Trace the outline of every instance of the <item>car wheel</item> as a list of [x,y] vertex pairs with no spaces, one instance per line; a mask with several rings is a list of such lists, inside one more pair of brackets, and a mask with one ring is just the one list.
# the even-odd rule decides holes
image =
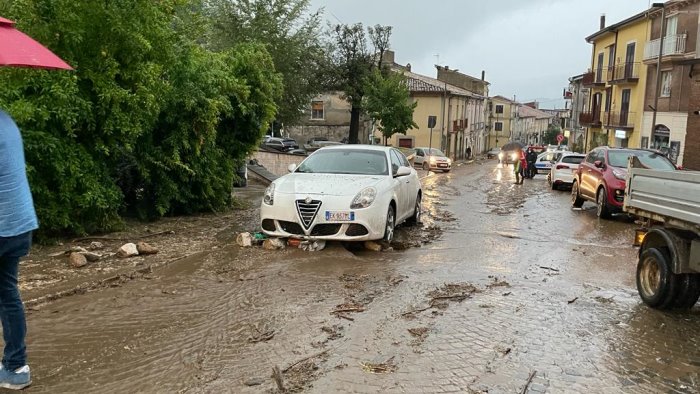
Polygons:
[[693,307],[700,297],[700,274],[682,274],[678,275],[679,279],[678,281],[679,285],[678,292],[673,307],[681,309],[689,309]]
[[572,206],[575,208],[581,208],[584,202],[584,199],[580,196],[578,182],[574,181],[572,185],[571,200],[572,198]]
[[607,194],[605,188],[599,188],[596,199],[597,206],[597,210],[596,212],[598,217],[602,219],[609,219],[611,216],[610,211],[607,205]]
[[429,169],[428,163],[424,162],[422,165],[422,169],[426,171],[430,170]]
[[394,237],[395,223],[395,213],[394,209],[391,204],[388,209],[386,218],[385,229],[383,240],[388,243],[392,242]]
[[413,215],[407,220],[410,224],[414,224],[416,225],[421,223],[422,209],[422,207],[421,194],[419,193],[416,198],[416,201]]
[[662,309],[667,309],[673,305],[675,300],[678,289],[678,276],[673,273],[670,266],[671,263],[669,255],[666,249],[649,248],[642,252],[640,255],[637,267],[636,278],[637,286],[639,294],[644,303],[653,308]]
[[550,181],[550,185],[552,190],[557,190],[558,188],[557,184],[553,182]]

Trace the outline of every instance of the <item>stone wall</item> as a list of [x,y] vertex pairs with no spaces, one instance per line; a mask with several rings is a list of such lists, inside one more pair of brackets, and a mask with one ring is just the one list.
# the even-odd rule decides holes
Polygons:
[[288,166],[293,163],[298,165],[300,163],[305,159],[305,156],[263,151],[257,151],[252,154],[251,159],[255,159],[261,165],[274,174],[280,176],[284,175],[288,173]]

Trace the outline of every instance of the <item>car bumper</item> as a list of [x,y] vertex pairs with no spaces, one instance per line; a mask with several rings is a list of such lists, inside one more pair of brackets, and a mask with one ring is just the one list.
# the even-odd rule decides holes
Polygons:
[[[353,197],[343,196],[327,196],[311,195],[312,199],[322,202],[312,222],[307,227],[302,221],[296,207],[296,201],[305,199],[308,195],[304,194],[278,194],[275,197],[274,205],[261,204],[261,225],[264,233],[272,237],[293,238],[313,240],[360,241],[381,239],[384,235],[386,220],[387,206],[376,200],[370,207],[361,209],[348,209]],[[354,216],[351,221],[337,221],[327,220],[326,211],[335,212],[352,212]]]
[[559,185],[564,184],[570,185],[573,184],[574,176],[574,172],[573,174],[570,170],[568,173],[565,171],[552,171],[551,179],[552,183]]
[[433,164],[429,165],[429,169],[432,170],[450,170],[452,166],[451,167],[451,163],[435,163],[437,164]]
[[551,167],[541,166],[536,165],[535,167],[536,167],[538,174],[541,173],[548,173],[551,171]]

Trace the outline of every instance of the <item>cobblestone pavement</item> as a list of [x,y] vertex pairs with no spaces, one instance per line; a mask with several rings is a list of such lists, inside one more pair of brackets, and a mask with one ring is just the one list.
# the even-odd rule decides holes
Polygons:
[[[641,305],[633,285],[637,251],[630,246],[635,225],[627,220],[599,221],[591,210],[570,210],[568,193],[549,191],[542,176],[522,185],[513,185],[512,172],[488,161],[453,169],[450,174],[435,174],[424,179],[426,219],[423,228],[401,228],[396,250],[383,252],[349,251],[335,244],[318,253],[240,249],[231,245],[183,261],[119,287],[59,300],[31,311],[29,347],[35,382],[29,392],[211,392],[252,393],[280,391],[271,371],[279,367],[279,382],[286,390],[319,393],[343,392],[360,393],[397,392],[415,393],[480,392],[499,393],[527,392],[643,393],[700,391],[700,307],[686,313],[660,313]],[[437,227],[441,236],[431,242],[403,250],[401,239]]]

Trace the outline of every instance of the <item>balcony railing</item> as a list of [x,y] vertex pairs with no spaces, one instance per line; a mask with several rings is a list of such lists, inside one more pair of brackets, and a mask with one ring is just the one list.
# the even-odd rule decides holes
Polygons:
[[605,122],[606,126],[620,128],[634,128],[634,119],[636,115],[634,112],[623,112],[612,112],[603,114],[603,122]]
[[606,82],[604,75],[604,71],[600,70],[602,71],[597,72],[591,71],[583,75],[582,81],[583,87],[600,86],[604,86]]
[[[686,49],[686,44],[687,34],[678,34],[674,35],[671,35],[664,38],[663,49],[663,56],[677,55],[685,53]],[[661,42],[661,39],[656,39],[645,43],[644,60],[657,59],[659,52],[659,46]]]
[[639,80],[639,73],[640,63],[633,62],[631,63],[625,63],[619,64],[613,67],[609,67],[608,72],[608,81],[611,83],[636,82]]
[[601,112],[597,111],[593,112],[589,111],[590,112],[581,112],[579,115],[579,124],[586,126],[599,127],[602,125],[601,120]]

